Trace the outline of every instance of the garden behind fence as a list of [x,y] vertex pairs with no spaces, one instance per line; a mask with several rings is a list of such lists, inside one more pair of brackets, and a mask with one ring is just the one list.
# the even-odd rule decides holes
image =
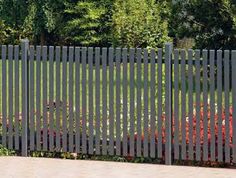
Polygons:
[[167,164],[172,164],[174,160],[180,160],[209,161],[223,163],[236,163],[236,78],[236,51],[223,50],[194,50],[172,49],[172,45],[167,43],[164,49],[117,48],[49,46],[30,46],[26,39],[21,45],[1,45],[0,76],[0,108],[1,144],[9,149],[19,150],[24,157],[31,151],[66,152],[93,155],[105,155],[130,157],[161,158]]

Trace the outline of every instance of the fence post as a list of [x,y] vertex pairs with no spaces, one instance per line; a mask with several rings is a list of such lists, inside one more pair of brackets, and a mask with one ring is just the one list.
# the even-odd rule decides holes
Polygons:
[[29,104],[28,99],[29,101],[28,92],[29,75],[28,68],[28,55],[29,45],[29,41],[28,39],[24,39],[22,40],[21,41],[21,53],[22,67],[21,65],[22,71],[22,137],[21,146],[22,156],[26,157],[27,156],[28,144],[28,126],[29,116],[29,112],[28,107],[29,109]]
[[232,84],[232,98],[233,104],[232,102],[233,108],[233,146],[232,151],[233,163],[236,163],[236,81],[234,77],[236,74],[236,50],[232,50],[232,55],[231,59],[232,63],[232,70],[231,68],[232,72],[231,76]]
[[166,43],[165,46],[165,117],[165,141],[166,139],[165,146],[165,164],[167,165],[171,165],[172,163],[172,85],[172,54],[173,44],[171,43]]

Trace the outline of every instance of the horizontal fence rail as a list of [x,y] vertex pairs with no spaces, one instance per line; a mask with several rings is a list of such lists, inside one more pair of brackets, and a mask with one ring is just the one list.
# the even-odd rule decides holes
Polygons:
[[29,46],[29,41],[23,41],[21,45],[1,45],[0,76],[0,108],[1,144],[7,148],[21,151],[22,156],[27,156],[29,151],[49,151],[77,153],[93,155],[103,155],[160,159],[165,160],[165,164],[172,164],[173,160],[214,161],[228,163],[236,163],[236,79],[232,76],[236,76],[236,51],[223,50],[192,50],[172,49],[172,44],[166,44],[165,49],[117,48],[111,48],[34,46]]

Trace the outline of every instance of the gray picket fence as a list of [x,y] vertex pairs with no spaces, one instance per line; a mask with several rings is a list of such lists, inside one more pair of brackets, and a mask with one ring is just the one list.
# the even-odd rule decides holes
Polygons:
[[94,155],[110,155],[152,158],[164,159],[166,164],[172,164],[174,160],[214,161],[229,163],[236,163],[236,79],[236,51],[206,50],[184,50],[172,49],[172,44],[166,44],[164,49],[103,48],[36,46],[30,46],[26,39],[21,45],[1,45],[1,51],[0,70],[1,74],[0,81],[1,144],[10,149],[19,150],[24,157],[31,151],[48,151],[67,152]]

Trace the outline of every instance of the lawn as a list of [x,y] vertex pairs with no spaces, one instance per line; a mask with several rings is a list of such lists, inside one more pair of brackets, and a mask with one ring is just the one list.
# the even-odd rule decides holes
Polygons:
[[[151,83],[151,64],[148,64],[148,73],[144,73],[144,63],[141,64],[141,72],[137,73],[137,64],[134,65],[134,88],[129,87],[131,79],[130,74],[130,65],[128,62],[127,69],[127,85],[125,85],[125,89],[127,89],[127,97],[123,98],[124,90],[124,86],[122,85],[125,78],[123,74],[124,67],[121,63],[120,80],[120,103],[121,129],[123,125],[123,109],[125,105],[124,101],[127,100],[127,109],[128,129],[130,125],[130,103],[134,102],[134,120],[137,125],[137,114],[138,110],[137,99],[137,91],[138,85],[141,89],[141,115],[143,116],[145,110],[144,101],[146,96],[144,94],[145,77],[149,80],[147,81],[148,91],[148,117],[150,120],[151,108],[150,110],[151,98],[155,99],[156,117],[158,114],[158,96],[161,93],[157,90],[158,86],[158,64],[155,65],[155,74],[156,78],[155,83],[155,92],[151,91],[150,87]],[[36,78],[38,63],[33,61],[34,69],[34,75],[29,72],[30,80],[33,75],[34,77],[34,94],[33,103],[30,103],[30,108],[34,110],[34,114],[38,112],[38,105],[36,105],[36,92],[37,82],[39,79],[41,84],[40,115],[43,116],[43,91],[45,90],[44,85],[47,81],[47,103],[49,103],[49,91],[51,86],[53,86],[53,102],[56,102],[56,95],[57,91],[56,86],[57,79],[56,72],[56,62],[53,63],[53,69],[52,71],[47,61],[47,72],[46,81],[43,77],[44,74],[43,63],[41,63],[41,77]],[[93,89],[92,98],[93,112],[92,114],[95,119],[96,113],[96,108],[99,107],[100,115],[102,118],[103,110],[103,91],[105,90],[107,104],[106,107],[107,114],[109,117],[110,105],[110,96],[109,89],[110,85],[109,74],[109,66],[106,67],[106,78],[107,82],[103,85],[103,70],[101,65],[99,69],[100,80],[96,81],[97,74],[95,64],[92,69],[92,81],[91,85]],[[73,102],[73,114],[76,110],[75,107],[76,97],[75,86],[76,64],[73,62],[73,79],[69,75],[70,66],[67,62],[67,73],[66,82],[63,78],[63,64],[60,63],[60,99],[62,102],[62,87],[66,85],[67,87],[67,105],[69,105],[69,100],[71,89],[69,85],[70,81],[72,81],[73,87],[73,96],[72,94]],[[89,101],[91,94],[89,90],[90,77],[89,74],[89,65],[86,65],[86,93],[82,92],[82,64],[79,68],[80,72],[80,104],[80,112],[83,108],[83,100],[86,96],[86,111],[88,117],[89,111],[91,109]],[[163,63],[162,68],[162,109],[162,115],[164,114],[165,102],[165,66]],[[116,98],[117,76],[116,70],[114,70],[114,81],[112,87],[114,91],[114,96],[113,100],[114,106],[114,115],[116,115]],[[188,116],[189,108],[188,74],[187,73],[188,69],[186,66],[186,101],[185,99],[186,107],[186,116]],[[181,121],[181,114],[183,98],[182,99],[181,89],[183,82],[181,84],[181,78],[179,77],[179,108],[179,118]],[[14,84],[15,76],[15,68],[13,68],[13,116],[14,118],[15,104],[15,82]],[[20,82],[19,94],[20,92],[19,101],[20,101],[19,108],[22,106],[22,99],[21,94],[22,90],[21,83],[21,60],[19,63]],[[195,94],[196,96],[195,87],[195,78],[194,76],[193,89],[193,102],[195,106],[196,101]],[[173,97],[172,101],[174,109],[175,94],[174,82],[173,80],[172,86]],[[8,96],[9,96],[9,87],[7,84],[7,106],[10,104]],[[225,104],[224,101],[225,96],[223,90],[222,97],[223,108]],[[134,93],[134,101],[130,100],[131,92]],[[138,82],[137,74],[141,74],[141,82]],[[100,98],[98,107],[96,100],[98,93]],[[99,93],[96,92],[96,84],[99,83]],[[0,61],[0,73],[2,73],[2,61]],[[217,103],[217,93],[215,90],[215,103]],[[0,113],[2,113],[2,101],[0,103]],[[0,78],[0,87],[2,90],[2,78]],[[70,111],[69,106],[66,110],[68,116]],[[203,93],[201,93],[201,103],[203,103]],[[56,117],[56,110],[54,110],[54,122]],[[9,69],[8,62],[7,60],[7,74]],[[2,99],[2,92],[0,92],[0,98]],[[208,90],[208,98],[210,98],[210,94]],[[203,82],[201,81],[201,92]],[[7,80],[9,80],[9,75],[7,75]],[[13,60],[13,66],[16,64]],[[209,78],[208,80],[208,89],[209,87]],[[54,78],[50,78],[51,74]],[[232,103],[232,99],[230,99],[230,103]],[[116,69],[115,64],[113,69]],[[173,73],[173,78],[174,80],[174,71]],[[141,117],[142,121],[143,123],[143,117]],[[181,68],[180,64],[178,68]],[[194,74],[195,72],[195,66],[194,68]],[[61,118],[62,114],[60,114]]]

